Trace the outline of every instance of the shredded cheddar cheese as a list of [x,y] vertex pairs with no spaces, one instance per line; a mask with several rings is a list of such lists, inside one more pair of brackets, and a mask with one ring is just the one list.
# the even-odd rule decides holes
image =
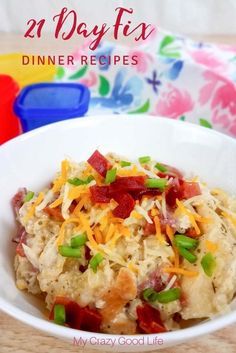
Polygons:
[[155,208],[154,207],[151,211],[151,216],[153,217],[158,215],[159,213],[159,211]]
[[85,185],[81,185],[79,186],[73,187],[69,190],[68,197],[71,201],[72,200],[79,198],[81,195],[85,194],[89,194],[89,190],[87,186]]
[[183,214],[187,216],[189,218],[190,222],[195,230],[197,235],[200,235],[201,233],[200,229],[197,224],[194,215],[190,212],[191,211],[187,209],[182,202],[177,199],[176,202],[176,203],[178,207],[176,211],[175,212],[176,215]]
[[117,176],[121,176],[122,177],[127,176],[131,177],[129,176],[145,176],[145,173],[138,170],[137,166],[133,166],[132,169],[128,169],[122,168],[117,170]]
[[54,202],[49,205],[49,209],[50,207],[52,209],[57,207],[61,205],[63,201],[62,198],[58,198],[58,199],[54,201]]
[[100,229],[102,233],[106,228],[108,224],[108,216],[106,216],[102,217],[103,218],[99,221],[100,225]]
[[93,231],[89,224],[89,223],[85,215],[80,212],[78,215],[78,217],[83,227],[87,234],[89,242],[90,242],[91,246],[97,249],[98,248],[97,244],[98,245],[93,236]]
[[108,242],[112,237],[113,236],[116,229],[115,225],[112,223],[111,223],[108,229],[108,231],[106,235],[105,241]]
[[161,228],[160,223],[158,216],[155,216],[154,219],[155,229],[156,231],[156,235],[158,239],[161,243],[164,243],[164,238],[161,232]]
[[130,217],[134,218],[138,220],[142,219],[143,217],[141,214],[136,211],[132,211],[130,215]]
[[95,238],[97,243],[99,244],[103,243],[103,237],[102,233],[98,227],[96,227],[94,228],[94,232]]
[[86,194],[85,197],[84,195],[76,206],[73,212],[73,215],[77,216],[84,206],[88,201],[88,197]]

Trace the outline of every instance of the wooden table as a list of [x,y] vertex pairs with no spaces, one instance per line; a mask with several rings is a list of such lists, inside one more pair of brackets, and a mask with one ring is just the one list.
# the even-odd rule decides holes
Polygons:
[[[0,353],[39,353],[82,352],[82,348],[76,347],[69,343],[66,343],[61,340],[51,337],[46,334],[31,328],[10,317],[3,313],[0,313]],[[160,351],[164,353],[220,353],[224,352],[231,353],[236,353],[236,325],[234,325],[210,335],[204,336],[200,338],[178,346],[174,348],[169,348]],[[20,37],[16,35],[10,35],[0,34],[0,42],[1,44],[0,53],[14,51],[33,52],[32,42],[30,46],[20,44]],[[223,43],[232,44],[236,45],[236,38],[227,36],[210,36],[202,38],[199,37],[195,39]],[[48,44],[48,48],[52,51],[52,46]],[[74,43],[71,43],[71,50],[74,46]],[[91,350],[86,351],[89,353],[95,352]],[[45,47],[41,49],[45,52]],[[55,47],[55,51],[59,50]],[[68,51],[68,46],[65,50]]]
[[[0,353],[56,353],[65,352],[69,353],[76,352],[82,352],[82,349],[70,343],[64,342],[62,340],[51,337],[46,334],[29,327],[4,314],[0,314]],[[177,347],[161,350],[161,352],[166,353],[221,353],[225,352],[230,353],[235,353],[236,349],[236,325],[234,325],[210,335],[204,336],[196,340],[191,341],[188,343],[177,346]],[[90,349],[86,352],[91,353],[96,351]]]

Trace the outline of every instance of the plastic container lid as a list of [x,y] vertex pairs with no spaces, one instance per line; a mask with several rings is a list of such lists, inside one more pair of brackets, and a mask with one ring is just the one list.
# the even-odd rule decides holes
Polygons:
[[15,112],[20,118],[23,130],[25,132],[44,125],[63,120],[82,116],[87,112],[90,98],[90,93],[87,87],[76,83],[43,83],[39,84],[36,84],[25,87],[17,98],[14,107]]

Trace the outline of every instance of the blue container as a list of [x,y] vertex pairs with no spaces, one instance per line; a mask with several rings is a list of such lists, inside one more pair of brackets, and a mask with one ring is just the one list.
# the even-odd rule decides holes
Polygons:
[[32,130],[41,126],[68,119],[83,116],[88,110],[90,95],[88,88],[80,84],[74,83],[41,83],[27,86],[22,90],[16,99],[14,105],[14,110],[16,114],[20,119],[23,131],[24,132]]

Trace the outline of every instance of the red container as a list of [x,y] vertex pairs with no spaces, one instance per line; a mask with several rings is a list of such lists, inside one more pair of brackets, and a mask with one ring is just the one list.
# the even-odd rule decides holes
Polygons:
[[1,144],[14,137],[20,134],[20,125],[18,120],[14,113],[13,108],[13,104],[16,96],[19,90],[17,83],[9,76],[5,75],[0,75],[0,144]]

